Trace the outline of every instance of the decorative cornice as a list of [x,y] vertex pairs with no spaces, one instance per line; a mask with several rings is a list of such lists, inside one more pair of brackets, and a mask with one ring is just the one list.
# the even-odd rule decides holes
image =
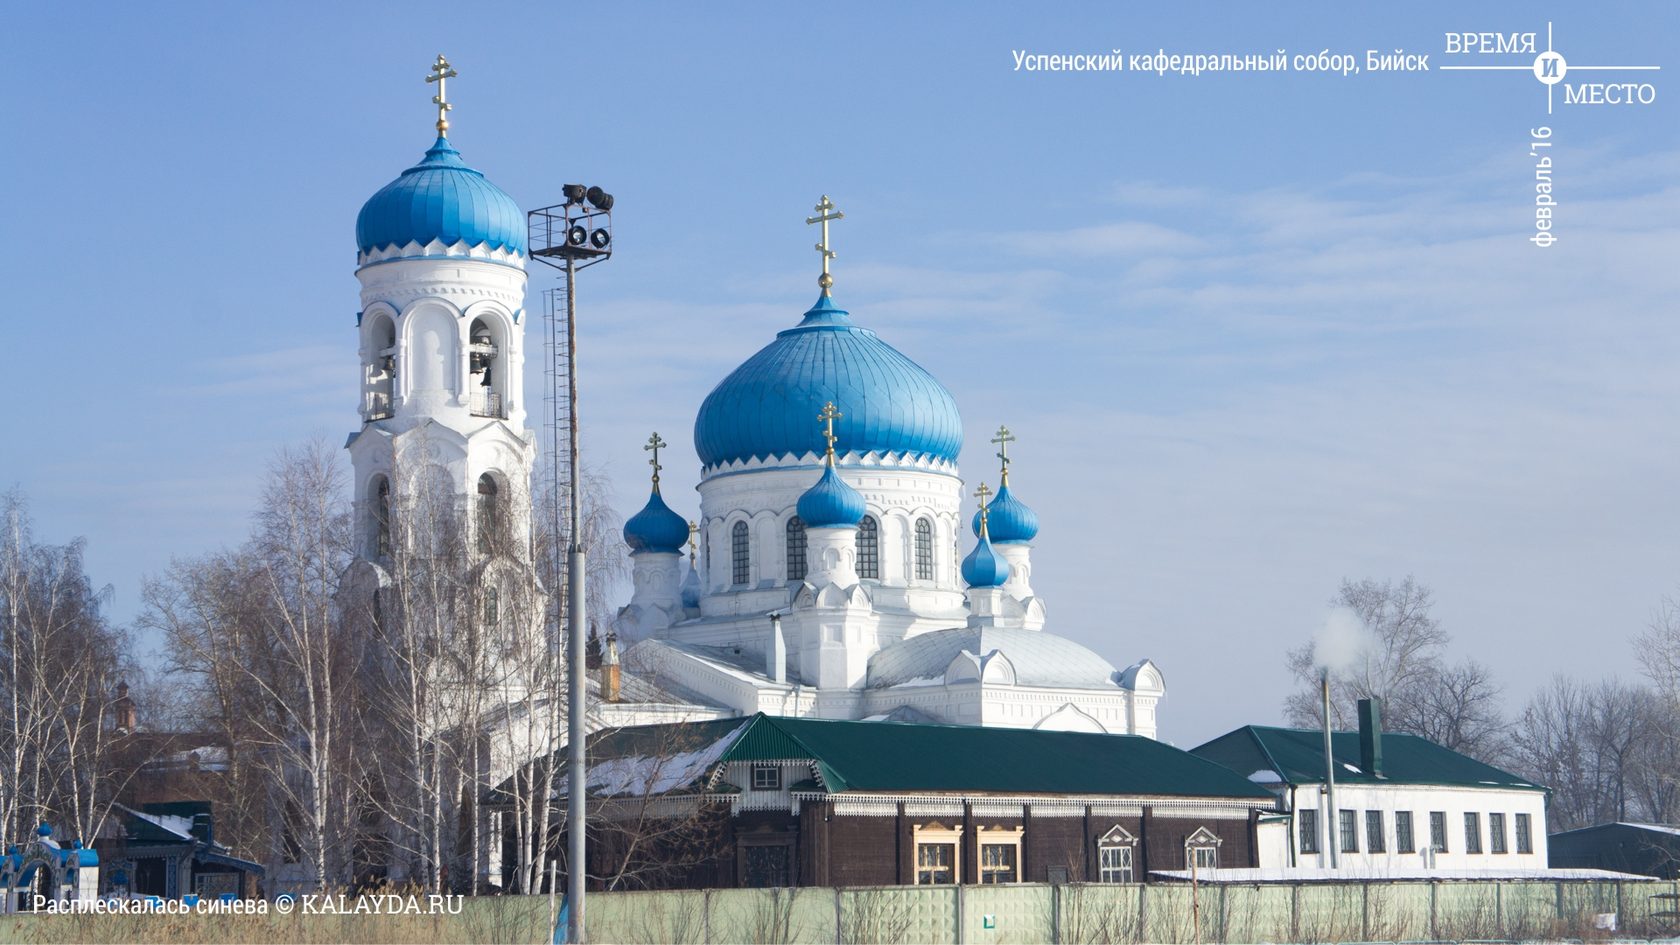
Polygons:
[[502,247],[490,248],[486,242],[470,246],[463,240],[447,246],[436,239],[423,245],[414,240],[402,245],[392,244],[365,252],[358,252],[358,266],[364,266],[397,259],[418,258],[446,258],[471,259],[499,263],[524,269],[526,258],[523,254]]

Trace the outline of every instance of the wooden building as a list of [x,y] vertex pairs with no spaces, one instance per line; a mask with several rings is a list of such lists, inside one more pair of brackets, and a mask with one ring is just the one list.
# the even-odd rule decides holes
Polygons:
[[[1153,870],[1258,865],[1260,817],[1275,807],[1274,795],[1219,765],[1146,737],[983,727],[756,716],[601,732],[589,744],[591,872],[610,888],[804,886],[1046,882],[1141,882]],[[566,793],[564,772],[555,779],[555,796],[562,804]],[[517,846],[507,835],[503,862],[514,862]],[[563,837],[552,837],[550,849],[563,849]],[[488,802],[507,807],[506,792]]]

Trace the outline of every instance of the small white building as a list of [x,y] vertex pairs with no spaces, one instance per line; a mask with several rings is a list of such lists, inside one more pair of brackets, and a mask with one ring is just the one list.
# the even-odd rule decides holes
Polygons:
[[1323,731],[1247,725],[1195,748],[1192,753],[1225,765],[1274,792],[1289,821],[1289,835],[1275,831],[1259,851],[1262,868],[1316,869],[1331,867],[1330,839],[1337,836],[1339,868],[1366,875],[1391,870],[1544,870],[1548,865],[1545,809],[1547,789],[1418,736],[1381,731],[1379,704],[1374,700],[1360,701],[1360,731],[1332,733],[1335,809],[1331,811],[1326,781]]

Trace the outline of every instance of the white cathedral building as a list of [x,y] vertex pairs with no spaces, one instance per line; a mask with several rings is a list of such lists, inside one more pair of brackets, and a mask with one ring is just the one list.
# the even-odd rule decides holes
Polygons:
[[[700,406],[693,433],[701,464],[697,554],[688,523],[664,503],[656,469],[652,495],[623,531],[632,561],[634,595],[612,620],[629,668],[684,703],[620,707],[619,715],[654,720],[760,712],[839,719],[897,719],[1154,735],[1164,678],[1147,659],[1121,670],[1091,650],[1046,629],[1046,606],[1033,590],[1031,553],[1039,523],[1009,484],[1008,433],[1000,430],[1001,484],[991,501],[968,517],[957,465],[963,430],[955,399],[930,373],[855,321],[833,298],[827,223],[841,217],[826,196],[810,222],[823,224],[821,293],[809,311],[721,381]],[[487,557],[486,586],[537,584],[531,568],[531,477],[538,447],[523,403],[527,222],[516,201],[467,164],[448,139],[441,100],[437,139],[422,160],[369,198],[357,218],[362,425],[350,438],[360,569],[382,585],[398,509],[411,509],[422,486],[447,497],[466,525],[465,541]],[[965,527],[974,533],[974,549],[962,557]]]
[[[857,322],[833,298],[827,223],[841,216],[825,196],[810,223],[823,223],[821,295],[803,317],[724,378],[700,405],[693,432],[700,460],[700,520],[685,564],[683,550],[692,530],[663,500],[656,467],[652,495],[623,531],[632,561],[634,595],[615,617],[614,632],[632,642],[625,663],[699,703],[738,712],[840,719],[900,720],[1155,735],[1164,677],[1147,659],[1120,670],[1090,649],[1046,630],[1046,608],[1030,584],[1037,517],[1010,487],[1009,431],[1000,428],[1001,485],[994,497],[981,485],[981,508],[967,519],[957,461],[962,441],[961,419],[953,396],[930,373]],[[965,558],[958,549],[966,526],[976,542]]]

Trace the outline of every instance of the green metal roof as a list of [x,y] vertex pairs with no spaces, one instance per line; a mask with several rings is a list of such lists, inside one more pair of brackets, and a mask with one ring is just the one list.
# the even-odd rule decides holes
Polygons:
[[[1384,783],[1545,790],[1523,778],[1444,747],[1416,735],[1382,732],[1382,779],[1363,770],[1359,734],[1355,732],[1332,732],[1332,752],[1336,762],[1335,775],[1337,783]],[[1325,778],[1322,730],[1246,725],[1191,750],[1194,755],[1219,763],[1245,777],[1262,772],[1275,772],[1285,784],[1321,784]]]
[[591,762],[644,755],[650,747],[665,746],[680,751],[697,751],[739,731],[717,761],[802,761],[814,763],[826,790],[891,792],[960,791],[992,793],[1209,797],[1269,801],[1273,795],[1222,766],[1146,737],[987,727],[784,718],[759,714],[748,718],[630,728],[601,734],[590,745]]

